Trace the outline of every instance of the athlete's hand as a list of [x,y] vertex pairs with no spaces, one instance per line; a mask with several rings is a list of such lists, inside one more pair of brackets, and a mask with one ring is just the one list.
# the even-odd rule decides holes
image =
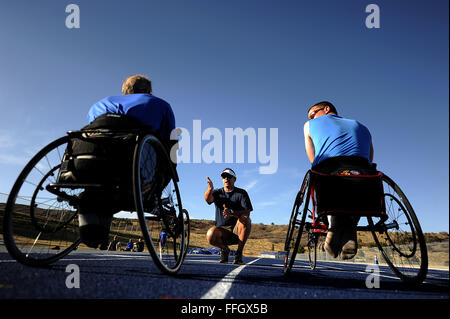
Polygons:
[[207,177],[207,180],[208,188],[212,190],[213,188],[213,184],[209,177]]
[[234,213],[231,209],[227,208],[225,204],[223,206],[224,211],[223,209],[223,216],[226,217],[233,216],[233,212]]

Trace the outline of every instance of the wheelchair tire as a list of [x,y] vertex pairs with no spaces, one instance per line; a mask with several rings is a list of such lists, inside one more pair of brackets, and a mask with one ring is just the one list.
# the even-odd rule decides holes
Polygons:
[[[295,262],[295,260],[299,247],[305,224],[306,216],[307,216],[310,197],[310,171],[308,171],[305,176],[300,189],[297,194],[295,202],[292,211],[290,221],[286,238],[285,243],[285,247],[284,266],[283,270],[285,275],[289,274]],[[298,219],[298,214],[301,213],[301,220]]]
[[[391,179],[387,176],[383,174],[383,183],[386,211],[388,218],[382,226],[382,230],[378,231],[372,231],[373,238],[384,259],[394,273],[402,280],[407,283],[418,284],[422,282],[426,277],[428,269],[428,259],[426,243],[417,217],[410,203],[405,195],[398,185]],[[372,218],[368,218],[369,225],[373,227],[375,223]]]
[[317,253],[318,239],[318,235],[315,234],[309,231],[308,236],[308,256],[310,268],[313,270],[315,269],[317,260]]
[[[3,221],[3,232],[5,246],[12,257],[22,264],[39,267],[49,265],[70,253],[80,242],[77,217],[77,209],[72,206],[64,199],[47,191],[45,186],[50,183],[54,183],[58,174],[61,162],[69,137],[65,136],[47,145],[30,160],[20,174],[14,184],[8,198],[5,209]],[[69,196],[76,196],[76,190],[65,190]]]
[[[171,275],[176,274],[179,270],[186,254],[186,235],[189,235],[189,220],[187,212],[183,211],[176,172],[168,154],[159,140],[154,135],[146,135],[137,144],[135,151],[133,167],[133,185],[136,210],[146,246],[156,265],[162,272]],[[170,181],[159,195],[159,190],[164,179],[157,170],[162,164],[169,169]],[[187,215],[187,223],[184,221]]]
[[190,220],[188,212],[186,209],[183,209],[183,213],[184,217],[183,216],[185,227],[184,225],[185,233],[185,249],[183,259],[186,257],[187,252],[189,248],[190,238]]

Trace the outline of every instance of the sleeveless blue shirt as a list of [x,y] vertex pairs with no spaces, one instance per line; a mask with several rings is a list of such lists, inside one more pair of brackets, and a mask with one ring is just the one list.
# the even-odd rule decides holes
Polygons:
[[316,118],[309,121],[309,132],[313,142],[315,150],[315,158],[312,166],[316,165],[328,158],[339,156],[358,156],[366,158],[370,162],[371,135],[368,129],[358,121],[344,118],[333,114],[328,114]]
[[120,114],[126,114],[135,118],[145,125],[149,126],[153,131],[159,134],[162,139],[169,140],[171,131],[175,128],[175,118],[170,104],[163,100],[150,94],[137,93],[139,94],[128,94],[124,95],[107,97],[94,104],[90,109],[87,116],[90,123],[100,116],[107,113]]

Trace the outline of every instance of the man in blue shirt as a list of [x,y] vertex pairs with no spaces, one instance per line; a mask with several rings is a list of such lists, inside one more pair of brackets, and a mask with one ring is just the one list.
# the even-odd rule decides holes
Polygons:
[[[308,111],[308,120],[304,126],[305,149],[313,170],[329,174],[345,174],[349,172],[360,174],[372,174],[377,173],[372,166],[373,154],[373,147],[370,132],[365,126],[355,120],[348,119],[338,116],[335,106],[326,100],[312,106]],[[350,259],[354,257],[357,251],[357,233],[356,228],[359,218],[344,216],[328,216],[328,231],[324,247],[328,254],[335,258],[339,255],[343,259]]]
[[[175,129],[175,118],[170,104],[152,94],[152,88],[150,79],[142,75],[131,75],[122,83],[122,95],[107,97],[92,105],[87,115],[90,125],[84,128],[88,128],[91,124],[95,126],[95,120],[107,114],[124,114],[137,119],[140,123],[149,128],[158,136],[169,151],[171,146],[177,142],[171,141],[170,136],[173,129]],[[86,191],[83,197],[92,199],[86,200],[86,205],[80,208],[79,216],[80,236],[82,240],[87,246],[96,248],[108,235],[112,220],[112,216],[115,212],[108,208],[104,201],[99,199],[99,195],[94,193],[91,197]],[[162,189],[170,180],[163,166],[161,174],[165,180],[161,182]],[[99,202],[95,206],[92,202]],[[105,208],[98,208],[102,206]]]
[[112,96],[104,98],[93,105],[90,109],[87,116],[90,124],[100,116],[107,113],[120,114],[125,114],[135,118],[143,124],[151,128],[162,140],[169,140],[171,132],[175,127],[175,118],[170,104],[162,99],[155,96],[152,93],[151,80],[142,75],[132,75],[125,80],[122,87],[122,95],[118,96]]

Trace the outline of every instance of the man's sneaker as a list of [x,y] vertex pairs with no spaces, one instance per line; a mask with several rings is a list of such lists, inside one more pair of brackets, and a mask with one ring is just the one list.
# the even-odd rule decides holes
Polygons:
[[342,244],[341,240],[343,231],[342,227],[338,223],[338,218],[335,216],[329,216],[329,226],[327,234],[324,245],[325,250],[331,257],[336,258],[339,254],[341,250]]
[[324,245],[324,249],[327,253],[329,255],[334,258],[336,258],[339,254],[340,248],[338,244],[340,241],[338,237],[340,237],[341,233],[338,229],[336,229],[332,231],[330,229],[327,233],[327,234]]
[[230,249],[226,249],[228,250],[221,250],[220,257],[220,263],[228,263],[228,258],[230,253]]
[[244,264],[242,260],[242,253],[236,252],[234,257],[233,264],[240,264],[238,265]]
[[357,232],[356,225],[351,224],[346,227],[345,226],[342,238],[342,242],[343,244],[340,256],[344,260],[353,258],[356,255],[357,251]]

